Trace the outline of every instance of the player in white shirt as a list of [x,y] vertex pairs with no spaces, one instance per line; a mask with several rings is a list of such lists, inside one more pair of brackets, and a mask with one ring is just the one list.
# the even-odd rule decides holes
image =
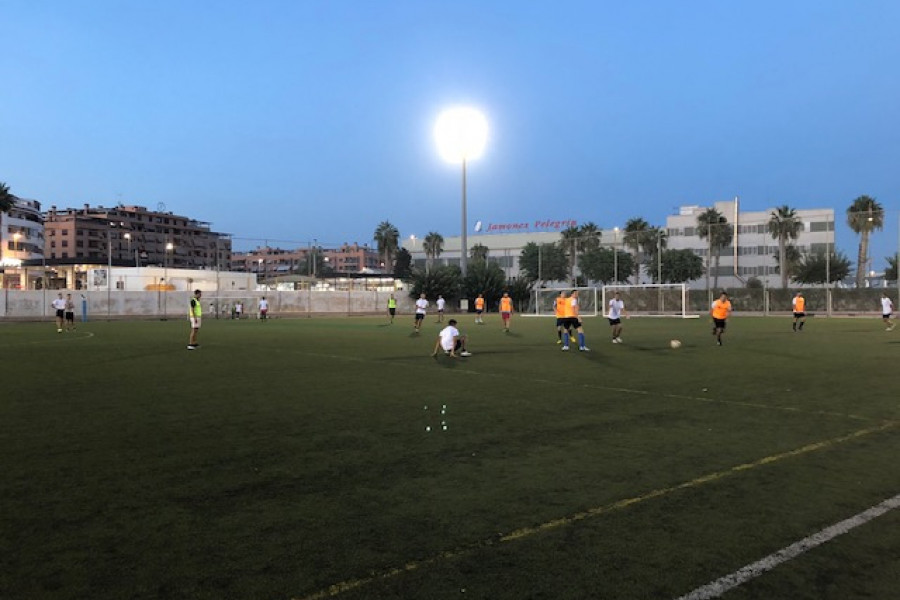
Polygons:
[[62,293],[58,293],[58,298],[52,301],[52,307],[55,311],[57,329],[58,333],[62,333],[65,315],[66,303]]
[[258,307],[259,309],[259,318],[262,320],[266,320],[269,307],[268,301],[263,296],[259,301]]
[[65,319],[66,331],[73,331],[76,329],[74,319],[75,309],[75,305],[72,299],[71,293],[66,295]]
[[621,322],[622,316],[628,316],[625,307],[624,302],[620,297],[620,292],[616,291],[613,298],[609,302],[608,320],[611,327],[612,339],[612,343],[624,343],[620,336],[623,328]]
[[457,356],[456,351],[459,350],[458,356],[465,357],[471,356],[466,347],[467,337],[461,334],[456,327],[457,321],[454,319],[450,319],[447,326],[439,332],[432,356],[436,357],[439,350],[443,350],[446,355],[454,358]]
[[438,295],[436,302],[436,306],[438,313],[438,317],[437,322],[439,323],[443,322],[444,316],[444,310],[446,302],[442,295]]
[[422,293],[415,303],[415,315],[414,326],[416,334],[420,331],[421,325],[425,317],[426,311],[429,305],[429,304],[424,293]]
[[882,315],[884,323],[887,325],[886,331],[892,331],[896,325],[891,319],[893,308],[893,304],[890,298],[886,292],[883,292],[881,300],[882,308]]

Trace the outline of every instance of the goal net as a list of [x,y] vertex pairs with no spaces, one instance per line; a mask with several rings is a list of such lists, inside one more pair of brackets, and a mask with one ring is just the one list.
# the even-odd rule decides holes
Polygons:
[[688,315],[687,310],[688,297],[686,284],[648,284],[634,285],[620,284],[603,286],[601,296],[601,306],[607,307],[615,292],[619,292],[628,315],[689,318],[696,318],[700,315]]
[[602,313],[602,306],[599,302],[599,290],[595,287],[571,287],[567,288],[542,288],[533,290],[528,309],[522,316],[542,316],[555,317],[555,301],[561,292],[565,292],[569,296],[572,291],[578,291],[579,309],[580,316],[585,317],[597,316]]

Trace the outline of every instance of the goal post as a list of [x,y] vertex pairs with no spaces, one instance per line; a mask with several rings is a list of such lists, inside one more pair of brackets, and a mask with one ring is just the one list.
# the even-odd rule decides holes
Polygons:
[[624,302],[626,312],[631,316],[674,317],[679,318],[699,318],[696,314],[687,314],[688,300],[687,286],[683,283],[677,284],[642,284],[636,285],[624,284],[606,285],[602,287],[601,298],[601,306],[606,307],[616,291]]
[[579,307],[579,315],[583,317],[597,316],[602,313],[602,305],[599,301],[599,289],[595,287],[566,287],[564,288],[541,288],[533,290],[527,311],[522,313],[522,316],[538,316],[555,317],[555,300],[562,291],[568,295],[573,291],[578,291]]

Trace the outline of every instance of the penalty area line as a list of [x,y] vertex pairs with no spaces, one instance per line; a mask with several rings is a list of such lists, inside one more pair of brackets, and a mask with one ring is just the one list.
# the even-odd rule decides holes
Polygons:
[[819,546],[899,507],[900,507],[900,493],[854,516],[837,523],[765,557],[734,572],[696,589],[675,600],[708,600],[719,597],[725,593],[774,568],[783,563],[793,559],[810,550]]

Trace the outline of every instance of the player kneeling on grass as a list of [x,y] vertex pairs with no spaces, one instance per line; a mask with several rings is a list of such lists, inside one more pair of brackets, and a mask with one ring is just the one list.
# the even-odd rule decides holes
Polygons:
[[456,328],[457,322],[454,318],[448,321],[448,326],[441,330],[437,339],[432,356],[436,357],[439,350],[443,349],[444,353],[452,357],[456,357],[459,350],[459,356],[466,357],[471,355],[467,350],[466,343],[467,339],[465,335],[460,335],[460,331]]

